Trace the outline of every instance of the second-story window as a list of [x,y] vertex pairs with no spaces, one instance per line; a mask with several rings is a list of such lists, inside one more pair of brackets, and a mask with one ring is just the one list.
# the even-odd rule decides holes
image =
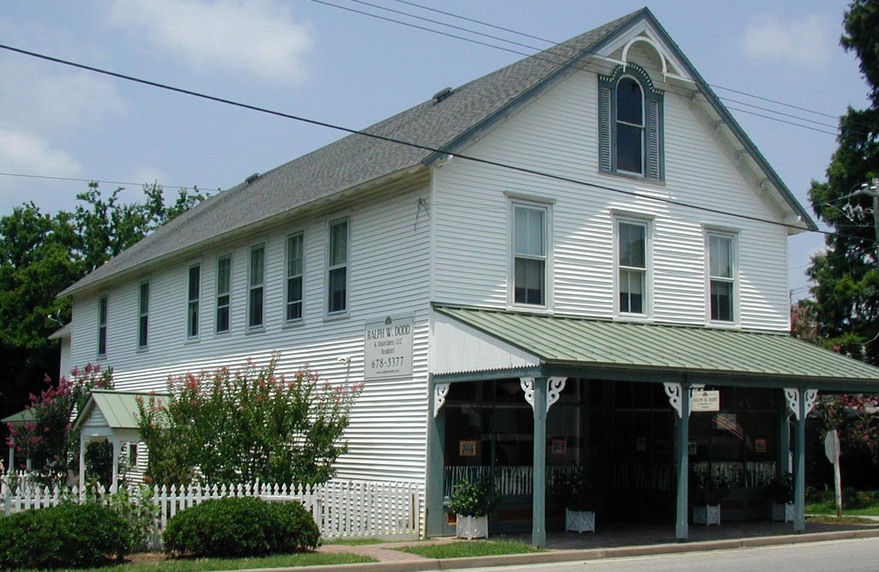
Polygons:
[[248,299],[248,328],[258,328],[263,326],[264,320],[264,294],[265,266],[265,245],[262,244],[251,248],[250,255]]
[[108,297],[104,295],[98,299],[98,340],[97,355],[100,357],[105,357],[107,352],[107,332],[108,310]]
[[347,311],[348,293],[348,244],[349,240],[348,219],[342,219],[330,223],[328,230],[328,268],[327,279],[328,289],[327,314],[339,313]]
[[304,260],[304,237],[302,232],[287,236],[286,269],[286,310],[285,317],[286,321],[301,320],[303,313],[303,282]]
[[138,326],[138,348],[146,348],[148,345],[149,319],[150,291],[150,282],[141,282],[139,289],[139,303]]
[[624,314],[638,314],[642,315],[647,313],[647,230],[648,226],[645,222],[627,221],[619,221],[617,228],[617,274],[618,312]]
[[230,305],[231,283],[231,256],[225,255],[217,259],[216,290],[216,320],[215,329],[217,333],[228,332],[230,327]]
[[546,302],[546,273],[547,251],[546,228],[547,208],[521,204],[513,204],[513,300],[515,304],[522,304],[544,306]]
[[200,264],[189,266],[188,275],[187,317],[187,337],[192,338],[198,337],[199,333],[199,326],[200,282]]
[[735,318],[734,300],[735,286],[735,275],[734,236],[727,234],[709,233],[707,237],[709,259],[708,263],[709,275],[709,317],[710,321],[727,322],[733,322]]

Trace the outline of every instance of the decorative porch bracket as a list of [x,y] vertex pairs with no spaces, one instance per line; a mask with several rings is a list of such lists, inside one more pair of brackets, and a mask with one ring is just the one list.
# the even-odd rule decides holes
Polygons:
[[[789,410],[792,412],[795,420],[800,420],[800,392],[794,388],[784,388],[784,393]],[[805,414],[807,416],[815,406],[817,399],[817,390],[804,390]]]
[[[566,383],[566,377],[548,377],[548,391],[546,409],[547,414],[553,404],[559,400],[561,392],[564,390]],[[534,409],[534,384],[535,378],[528,377],[524,377],[520,379],[520,386],[524,393],[524,397],[527,403]]]
[[[664,385],[665,392],[669,399],[670,404],[677,413],[679,419],[682,418],[682,402],[681,398],[682,392],[682,384],[678,383],[665,382]],[[693,384],[688,386],[688,390],[699,390],[704,388],[704,384]],[[688,416],[691,412],[688,408]]]
[[435,418],[438,416],[440,409],[444,406],[446,397],[449,391],[450,383],[438,383],[434,385],[434,398],[433,417]]

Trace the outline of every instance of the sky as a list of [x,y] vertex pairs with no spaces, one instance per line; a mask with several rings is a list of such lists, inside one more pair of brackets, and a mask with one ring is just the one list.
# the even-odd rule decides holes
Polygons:
[[[199,0],[4,0],[0,16],[0,44],[258,107],[358,130],[430,98],[443,87],[460,85],[537,51],[645,6],[642,0]],[[253,173],[265,171],[346,135],[342,132],[130,82],[0,49],[0,216],[31,200],[44,212],[73,209],[88,180],[99,180],[105,194],[124,186],[123,201],[142,201],[142,184],[160,182],[170,199],[180,186],[209,192],[232,187]],[[845,0],[661,0],[647,5],[702,76],[710,84],[799,201],[811,212],[806,195],[811,181],[823,179],[836,142],[837,119],[848,107],[866,108],[866,87],[854,56],[839,47]],[[789,274],[793,300],[809,295],[804,272],[812,254],[823,247],[823,235],[809,232],[790,238]]]

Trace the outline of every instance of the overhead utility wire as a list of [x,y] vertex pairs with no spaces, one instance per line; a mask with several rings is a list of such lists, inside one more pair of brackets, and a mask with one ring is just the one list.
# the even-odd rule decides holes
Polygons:
[[[206,100],[335,130],[347,133],[414,148],[477,163],[592,188],[636,198],[674,205],[699,211],[787,228],[799,230],[805,230],[796,225],[744,214],[730,212],[685,202],[592,183],[569,177],[486,159],[386,136],[346,127],[331,123],[286,113],[165,84],[33,52],[4,44],[0,44],[1,49],[71,67]],[[818,229],[811,232],[828,235],[843,236],[833,232]]]
[[[431,28],[332,3],[326,0],[311,0],[312,2],[350,12],[440,35],[528,57],[536,57],[552,63],[560,63],[560,61],[548,58],[540,54],[527,53],[451,33],[445,32]],[[773,109],[718,96],[722,99],[755,108],[765,112],[784,116],[834,129],[830,132],[794,122],[767,115],[728,106],[729,109],[766,119],[836,137],[841,129],[837,126],[825,124],[803,117],[784,113]],[[363,0],[348,0],[355,3],[409,17],[491,39],[542,52],[541,48],[517,42],[428,18],[370,3]],[[447,12],[433,9],[402,0],[395,0],[405,4],[448,15],[485,26],[496,28],[551,44],[555,47],[564,47],[547,39],[541,38]],[[739,91],[736,92],[740,94],[814,114],[830,117],[834,116]],[[666,90],[685,97],[690,95],[671,89]],[[850,128],[844,128],[848,131],[854,131]],[[706,87],[712,85],[705,83]]]
[[[92,182],[105,184],[126,185],[130,185],[134,186],[148,184],[150,183],[138,183],[96,179],[69,177],[44,175],[17,173],[0,172],[0,176],[16,177],[51,180],[82,182],[90,183]],[[194,185],[192,186],[185,186],[158,184],[164,189],[171,189],[186,190],[200,188]]]
[[[406,0],[393,0],[396,2],[424,10],[445,15],[451,17],[528,38],[537,40],[553,46],[560,45],[553,40],[533,35],[513,29],[496,25],[488,22],[441,10]],[[705,82],[708,86],[771,103],[812,114],[838,120],[839,116],[809,109],[788,103],[753,94],[744,91]],[[479,35],[480,31],[468,30],[472,33]],[[429,20],[441,25],[448,25],[438,21]],[[413,14],[409,15],[415,18],[422,18]],[[732,100],[726,97],[722,99]],[[534,50],[539,48],[530,47]]]

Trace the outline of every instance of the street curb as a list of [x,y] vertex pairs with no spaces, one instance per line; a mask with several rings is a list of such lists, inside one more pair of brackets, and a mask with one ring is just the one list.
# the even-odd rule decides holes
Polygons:
[[870,538],[879,538],[879,529],[865,529],[828,532],[732,539],[585,549],[554,549],[549,551],[507,555],[433,560],[414,559],[405,561],[313,566],[288,568],[252,569],[247,572],[391,572],[414,572],[501,566],[556,563],[561,562],[596,560],[615,558],[753,548],[838,540]]

